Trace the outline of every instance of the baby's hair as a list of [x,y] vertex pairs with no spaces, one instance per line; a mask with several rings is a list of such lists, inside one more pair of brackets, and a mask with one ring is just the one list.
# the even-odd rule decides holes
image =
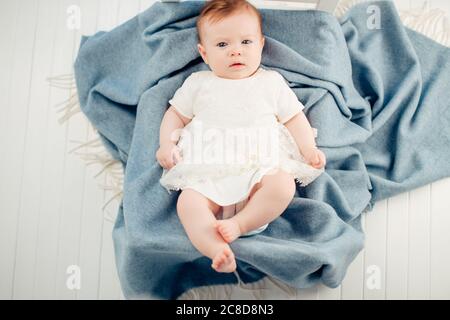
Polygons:
[[215,23],[232,14],[243,9],[245,10],[249,10],[257,16],[259,23],[261,34],[263,34],[262,25],[262,18],[260,12],[250,3],[245,0],[212,0],[206,2],[201,11],[197,20],[196,25],[198,35],[198,39],[201,44],[201,35],[200,33],[203,22],[206,18],[209,22]]

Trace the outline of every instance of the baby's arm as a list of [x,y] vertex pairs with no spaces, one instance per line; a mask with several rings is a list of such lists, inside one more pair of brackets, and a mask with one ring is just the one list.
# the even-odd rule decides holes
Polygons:
[[156,154],[156,157],[161,166],[166,169],[170,169],[174,164],[173,155],[178,156],[176,152],[176,145],[179,138],[179,130],[188,124],[192,120],[182,115],[171,105],[165,113],[161,123],[160,130],[160,147]]
[[185,126],[192,120],[182,115],[171,105],[164,115],[161,123],[160,130],[160,145],[168,144],[171,143],[176,144],[177,140],[171,139],[172,134],[176,133],[178,129],[185,127]]
[[325,164],[325,155],[321,151],[317,149],[314,136],[313,130],[308,120],[303,112],[301,111],[285,123],[284,124],[289,131],[293,137],[301,153],[308,162],[312,165],[317,168],[322,168]]

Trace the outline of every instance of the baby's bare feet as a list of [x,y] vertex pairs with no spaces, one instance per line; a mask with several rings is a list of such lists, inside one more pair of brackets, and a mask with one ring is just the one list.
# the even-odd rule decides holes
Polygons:
[[239,225],[236,220],[235,220],[231,218],[230,219],[220,220],[216,221],[215,227],[222,237],[227,243],[231,243],[232,242],[236,239],[242,234]]
[[234,255],[232,251],[229,247],[225,247],[219,251],[215,256],[212,263],[212,268],[218,272],[230,273],[236,270],[236,263]]

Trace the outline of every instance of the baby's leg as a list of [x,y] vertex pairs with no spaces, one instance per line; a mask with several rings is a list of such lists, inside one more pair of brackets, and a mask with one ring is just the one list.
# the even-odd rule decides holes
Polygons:
[[270,173],[264,176],[260,182],[259,188],[256,191],[250,198],[245,207],[230,219],[222,220],[216,222],[216,228],[225,240],[229,243],[233,241],[241,235],[258,228],[276,219],[287,207],[294,196],[296,187],[294,177],[290,174],[280,169],[275,173]]
[[192,189],[184,189],[179,196],[177,203],[177,211],[181,222],[192,244],[204,255],[213,260],[212,264],[212,268],[219,272],[233,272],[236,268],[236,264],[233,252],[229,246],[214,227],[216,220],[215,214],[220,210],[220,206],[211,201],[200,193]]

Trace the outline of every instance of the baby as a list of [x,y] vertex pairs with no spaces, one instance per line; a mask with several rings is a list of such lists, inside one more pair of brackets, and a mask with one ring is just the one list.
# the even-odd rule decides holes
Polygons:
[[[273,70],[266,70],[260,66],[265,39],[262,30],[262,19],[257,9],[245,0],[214,0],[206,2],[197,20],[198,50],[205,63],[212,70],[195,72],[188,77],[169,102],[170,106],[163,117],[160,130],[160,147],[155,156],[164,170],[160,183],[168,190],[182,190],[177,200],[177,211],[181,222],[192,244],[204,255],[212,259],[212,268],[219,272],[233,272],[236,268],[236,261],[229,244],[240,236],[247,236],[259,232],[284,212],[294,196],[297,180],[306,185],[322,174],[325,163],[325,155],[315,145],[314,132],[302,111],[304,107],[281,75]],[[198,156],[200,148],[192,147],[190,137],[198,138],[198,128],[207,133],[210,149],[215,149],[215,155],[224,156],[235,153],[235,149],[229,149],[226,154],[220,148],[227,133],[242,134],[243,130],[264,129],[271,133],[270,141],[276,141],[275,148],[277,162],[264,163],[252,155],[236,152],[244,161],[237,163],[210,161],[196,162],[191,159]],[[235,208],[230,217],[224,219],[225,213],[230,207]],[[253,141],[250,145],[262,148],[263,143]],[[246,205],[236,212],[236,204]],[[174,134],[181,131],[181,137]],[[204,156],[207,150],[202,150]]]

